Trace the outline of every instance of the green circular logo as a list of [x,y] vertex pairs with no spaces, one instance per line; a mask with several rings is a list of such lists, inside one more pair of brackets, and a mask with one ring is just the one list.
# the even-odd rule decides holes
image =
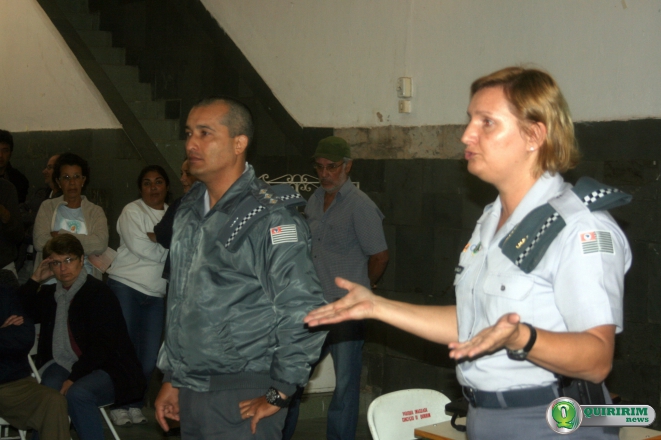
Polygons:
[[551,429],[560,434],[568,434],[578,429],[582,421],[582,411],[577,401],[567,397],[563,397],[553,400],[547,409],[547,422],[551,428]]

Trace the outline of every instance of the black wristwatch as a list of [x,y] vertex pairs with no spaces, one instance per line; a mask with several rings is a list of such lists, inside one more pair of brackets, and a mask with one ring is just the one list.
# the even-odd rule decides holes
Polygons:
[[279,393],[278,390],[273,387],[270,387],[265,394],[266,400],[269,404],[276,406],[280,408],[287,408],[291,400],[291,396],[285,399],[282,398]]
[[527,359],[528,354],[531,350],[536,341],[537,333],[535,329],[531,324],[525,323],[521,323],[521,324],[528,326],[530,330],[530,337],[526,345],[522,349],[516,350],[512,350],[506,349],[508,357],[513,360],[522,361]]

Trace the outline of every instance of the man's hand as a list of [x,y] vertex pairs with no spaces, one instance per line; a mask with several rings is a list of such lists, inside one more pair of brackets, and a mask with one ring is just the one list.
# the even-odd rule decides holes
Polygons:
[[339,277],[335,278],[336,286],[348,290],[348,294],[339,300],[310,312],[303,320],[311,327],[320,325],[333,324],[350,320],[358,320],[371,318],[374,307],[374,302],[377,297],[370,290],[363,286],[349,281]]
[[24,320],[22,316],[14,315],[10,315],[5,321],[0,328],[4,328],[13,325],[19,326],[23,324]]
[[67,393],[69,388],[73,385],[74,382],[70,380],[66,380],[63,384],[59,393],[65,396],[66,396]]
[[252,435],[256,433],[257,422],[263,418],[268,417],[278,412],[280,408],[267,402],[265,396],[260,396],[260,397],[253,399],[240,402],[239,404],[241,416],[244,420],[252,417],[251,424],[251,429]]
[[146,233],[148,237],[152,242],[156,243],[157,241],[156,236],[154,232],[148,232]]
[[0,221],[5,224],[9,222],[11,218],[11,216],[10,211],[5,208],[4,205],[0,205]]
[[[502,316],[495,325],[484,329],[471,339],[462,343],[457,342],[453,342],[448,345],[450,349],[449,356],[454,359],[469,358],[474,358],[481,355],[494,352],[516,342],[522,334],[519,330],[520,316],[515,313],[510,313]],[[525,345],[524,341],[521,347]]]
[[164,382],[155,401],[155,416],[159,424],[165,432],[169,431],[169,426],[166,420],[166,418],[173,420],[179,421],[179,390],[170,384],[172,383]]

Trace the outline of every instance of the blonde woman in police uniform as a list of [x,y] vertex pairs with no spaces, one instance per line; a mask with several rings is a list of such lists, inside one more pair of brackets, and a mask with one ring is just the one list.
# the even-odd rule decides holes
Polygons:
[[[631,263],[631,252],[625,236],[608,212],[576,207],[578,197],[569,195],[571,188],[558,174],[576,166],[578,156],[572,122],[567,105],[555,81],[545,72],[514,67],[495,72],[473,82],[468,110],[469,121],[462,138],[469,172],[496,187],[500,194],[494,203],[487,206],[460,258],[455,281],[457,306],[419,306],[393,301],[374,295],[366,288],[339,278],[336,283],[350,292],[344,298],[310,313],[305,321],[312,326],[352,319],[378,319],[431,341],[449,345],[451,357],[458,360],[457,376],[470,402],[467,433],[470,439],[558,438],[546,423],[546,407],[559,395],[556,374],[599,384],[609,375],[613,358],[615,334],[623,330],[622,301],[624,275]],[[538,262],[524,270],[505,254],[499,245],[528,214],[549,201],[566,224],[549,243]],[[593,427],[574,431],[572,438],[617,438],[617,430]],[[526,244],[523,239],[514,247]]]

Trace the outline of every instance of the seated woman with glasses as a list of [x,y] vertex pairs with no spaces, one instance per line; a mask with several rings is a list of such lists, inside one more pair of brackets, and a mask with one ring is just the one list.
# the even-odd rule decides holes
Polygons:
[[[85,255],[84,262],[87,272],[101,280],[101,272],[90,263],[87,256],[92,255],[100,255],[106,250],[108,243],[108,229],[107,220],[102,208],[88,200],[82,193],[83,188],[88,184],[90,180],[88,163],[78,155],[71,153],[64,153],[59,156],[54,165],[52,179],[62,189],[62,196],[53,199],[45,200],[40,207],[35,220],[33,235],[33,244],[36,251],[35,267],[38,267],[42,259],[42,251],[46,243],[53,237],[63,234],[76,234],[83,247]],[[55,282],[51,280],[46,284]]]
[[[114,403],[121,406],[141,399],[146,385],[142,370],[131,342],[118,300],[104,283],[87,274],[83,263],[84,249],[76,234],[61,234],[51,239],[43,248],[43,259],[28,282],[20,288],[19,294],[26,313],[37,323],[41,323],[37,360],[44,385],[59,390],[67,399],[69,416],[81,440],[104,440],[103,425],[98,407]],[[57,281],[55,285],[40,286],[41,282],[53,276]]]

